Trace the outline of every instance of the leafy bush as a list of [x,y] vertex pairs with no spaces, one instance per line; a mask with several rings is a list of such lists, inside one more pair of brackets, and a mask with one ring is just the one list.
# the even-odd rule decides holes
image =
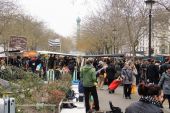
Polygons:
[[[48,84],[45,84],[43,80],[37,75],[31,72],[27,72],[15,67],[8,67],[3,73],[3,78],[9,81],[10,81],[11,91],[13,94],[9,96],[16,98],[16,103],[17,105],[30,104],[43,103],[50,104],[54,104],[58,107],[59,102],[65,97],[67,91],[70,89],[71,85],[71,75],[62,75],[62,77],[60,79],[53,82],[49,82]],[[42,112],[38,111],[35,112],[36,108],[37,107],[28,107],[24,108],[18,107],[23,110],[17,113],[25,113],[28,111],[34,111],[32,112],[28,112],[30,113],[47,113],[46,110],[40,111]],[[0,86],[0,90],[5,92],[6,90],[5,88],[1,87]],[[48,111],[52,108],[48,108],[47,112]],[[48,113],[50,113],[49,111]]]
[[22,68],[20,68],[13,66],[7,66],[7,68],[6,69],[1,71],[1,75],[0,78],[7,80],[11,80],[9,81],[19,79],[23,79],[23,78],[26,73]]

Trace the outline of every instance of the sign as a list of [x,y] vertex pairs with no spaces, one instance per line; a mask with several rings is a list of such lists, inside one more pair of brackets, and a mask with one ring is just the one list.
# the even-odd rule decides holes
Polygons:
[[26,50],[27,46],[27,38],[23,37],[13,36],[10,37],[10,42],[9,47],[13,50]]
[[48,42],[49,46],[54,47],[52,46],[58,47],[62,46],[61,45],[60,39],[49,39]]

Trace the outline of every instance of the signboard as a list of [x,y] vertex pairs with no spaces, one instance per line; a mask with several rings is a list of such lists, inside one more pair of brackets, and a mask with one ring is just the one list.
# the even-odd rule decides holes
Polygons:
[[60,47],[61,45],[60,39],[49,39],[48,42],[49,46],[54,47],[55,46],[56,47]]
[[13,50],[26,50],[27,46],[27,39],[25,37],[11,36],[10,38],[10,42],[9,47]]

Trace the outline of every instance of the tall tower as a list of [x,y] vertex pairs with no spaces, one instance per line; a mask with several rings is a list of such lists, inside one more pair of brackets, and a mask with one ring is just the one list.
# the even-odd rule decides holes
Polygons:
[[77,41],[80,37],[80,24],[81,20],[79,16],[78,16],[76,20],[77,24],[77,35],[75,43],[77,49]]
[[81,20],[79,16],[78,16],[76,20],[77,24],[77,39],[80,38],[80,24]]

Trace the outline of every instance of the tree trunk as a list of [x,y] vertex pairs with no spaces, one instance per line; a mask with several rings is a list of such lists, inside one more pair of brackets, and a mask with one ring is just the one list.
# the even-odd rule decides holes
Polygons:
[[134,63],[136,55],[135,44],[133,44],[132,48],[133,60]]

